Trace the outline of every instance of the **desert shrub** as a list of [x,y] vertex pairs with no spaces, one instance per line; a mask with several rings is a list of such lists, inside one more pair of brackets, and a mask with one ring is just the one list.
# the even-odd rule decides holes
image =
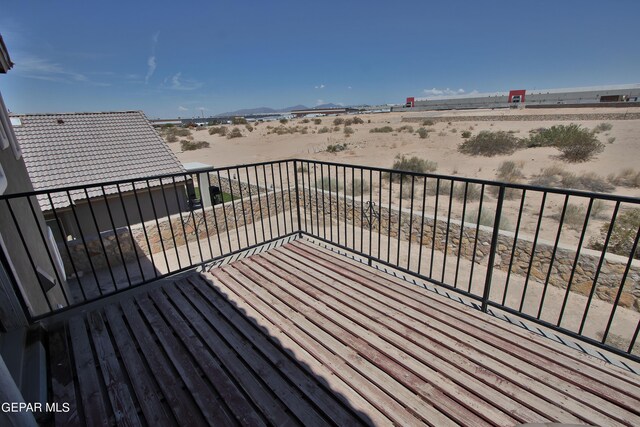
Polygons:
[[[637,233],[640,226],[640,209],[636,208],[626,210],[618,214],[612,231],[607,250],[609,252],[623,256],[629,256]],[[599,237],[591,239],[590,243],[590,247],[597,250],[603,250],[610,223],[606,223],[601,226]],[[633,255],[633,257],[640,260],[640,244]]]
[[442,137],[447,136],[447,133],[443,131],[442,131],[438,133],[438,136]]
[[347,144],[343,144],[337,143],[339,144],[331,144],[327,145],[326,150],[327,152],[331,153],[335,153],[343,151],[347,149]]
[[578,162],[584,162],[589,160],[597,154],[603,151],[604,145],[594,136],[591,138],[573,142],[573,143],[557,147],[562,153],[561,158],[569,162],[575,163]]
[[322,179],[318,178],[316,181],[316,188],[323,189],[326,191],[337,192],[343,189],[343,183],[335,179],[327,177],[325,177]]
[[468,139],[467,138],[471,137],[472,133],[470,131],[466,130],[464,131],[462,131],[461,134],[462,138]]
[[428,119],[427,119],[422,122],[423,127],[424,126],[434,126],[435,124],[434,120]]
[[343,131],[346,136],[349,136],[355,133],[354,129],[346,125]]
[[333,129],[334,132],[338,132],[340,131],[340,127],[339,126],[335,126]]
[[254,128],[251,124],[246,124],[245,127],[249,132],[253,132]]
[[303,165],[299,165],[301,166],[298,166],[297,171],[299,173],[306,173],[308,170],[307,166]]
[[232,120],[232,124],[234,125],[238,125],[247,124],[247,120],[243,117],[234,117]]
[[319,134],[326,133],[330,132],[330,129],[326,126],[323,127],[319,129],[318,128],[318,132]]
[[464,154],[476,156],[477,155],[489,157],[500,155],[513,154],[520,146],[519,139],[508,133],[501,131],[494,132],[490,131],[482,131],[475,136],[468,139],[458,146],[458,150]]
[[428,137],[429,132],[423,127],[422,127],[418,129],[417,132],[420,137],[420,138],[424,139]]
[[182,137],[190,136],[191,135],[191,131],[189,129],[185,128],[173,128],[172,132],[177,136]]
[[315,118],[313,121],[315,125],[320,125],[322,122],[323,121],[319,118]]
[[[466,192],[467,201],[474,201],[479,199],[481,194],[481,184],[469,183],[467,187]],[[465,196],[465,183],[457,183],[454,187],[453,196],[458,200],[463,201]]]
[[613,174],[609,175],[608,180],[611,183],[617,186],[632,187],[640,187],[640,173],[631,168],[625,168],[616,175]]
[[305,127],[301,129],[300,132],[302,134],[306,134],[308,133],[308,129],[309,128]]
[[202,131],[206,130],[206,127],[204,126],[197,126],[199,127],[195,128],[195,131]]
[[370,133],[388,133],[393,132],[393,128],[389,126],[383,126],[385,127],[373,128],[370,131]]
[[[479,223],[480,226],[493,227],[495,219],[495,212],[487,208],[485,208],[481,211]],[[478,222],[478,209],[472,209],[465,214],[464,222],[466,226],[473,224],[474,227]],[[505,216],[501,216],[501,219],[498,228],[502,230],[510,231],[514,229],[512,225]]]
[[530,180],[530,184],[549,187],[568,188],[580,190],[584,190],[598,192],[611,192],[616,188],[600,176],[592,172],[584,173],[579,175],[566,171],[560,167],[555,165],[541,170],[539,175]]
[[438,194],[447,196],[451,193],[451,189],[452,181],[450,180],[440,179],[438,184],[438,179],[427,179],[426,187],[427,189],[427,194],[431,196]]
[[339,126],[345,123],[343,118],[335,118],[333,121],[334,126]]
[[604,122],[599,124],[594,128],[594,133],[598,133],[610,131],[611,130],[613,126],[609,123]]
[[227,138],[230,139],[241,137],[243,136],[242,133],[239,128],[235,127],[227,134]]
[[304,118],[302,121],[302,123],[306,123],[305,124],[310,122],[310,121],[308,118]]
[[[585,218],[586,214],[586,210],[584,207],[572,204],[568,204],[566,208],[565,215],[563,221],[563,225],[565,225],[572,229],[578,230],[582,228]],[[562,207],[559,207],[556,213],[551,216],[559,221],[562,215]]]
[[497,172],[497,176],[498,180],[511,183],[515,183],[519,182],[523,175],[521,171],[521,165],[513,161],[503,161],[499,166]]
[[168,124],[164,124],[159,127],[164,130],[164,129],[173,128],[174,126],[173,124],[167,123]]
[[353,119],[347,118],[349,119],[345,119],[344,124],[346,126],[350,126],[354,124]]
[[455,128],[454,128],[449,132],[453,133],[457,133],[457,129]]
[[211,145],[208,142],[204,141],[194,141],[182,140],[181,143],[181,147],[183,151],[190,151],[199,149],[203,148],[207,148]]
[[355,177],[351,184],[347,184],[347,193],[353,197],[358,197],[362,194],[367,195],[370,187],[368,181],[363,181]]
[[590,216],[594,218],[598,219],[602,218],[603,215],[607,209],[607,204],[603,201],[598,199],[593,201]]
[[607,141],[609,144],[613,144],[615,142],[616,138],[614,137],[609,137],[607,140]]
[[361,118],[356,116],[352,120],[354,125],[355,124],[364,124],[364,120]]
[[284,118],[283,118],[278,121],[282,124],[286,124],[288,123],[288,119]]
[[415,156],[408,158],[404,156],[399,156],[401,157],[397,157],[392,166],[392,169],[399,171],[413,172],[420,173],[435,172],[437,169],[437,163],[432,161],[421,159]]
[[168,143],[173,143],[178,141],[178,137],[174,134],[169,134],[171,135],[167,135],[165,138]]
[[214,126],[209,128],[209,135],[216,135],[225,136],[227,133],[227,128],[224,126]]
[[402,126],[397,128],[396,131],[397,132],[401,133],[402,132],[413,133],[414,130],[412,126],[408,125],[404,125]]

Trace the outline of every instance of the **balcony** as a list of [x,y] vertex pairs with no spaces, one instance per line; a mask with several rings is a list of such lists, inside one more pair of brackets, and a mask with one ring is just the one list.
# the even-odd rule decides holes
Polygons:
[[[55,425],[175,424],[432,425],[512,425],[549,422],[607,425],[640,425],[640,384],[637,341],[640,316],[637,299],[640,265],[637,260],[640,225],[628,221],[640,199],[302,160],[289,160],[199,171],[191,173],[0,197],[15,225],[17,250],[32,253],[34,229],[46,251],[39,259],[33,254],[34,277],[44,269],[54,286],[41,279],[35,289],[16,283],[28,321],[46,329],[50,402],[70,404],[72,411],[54,414]],[[125,202],[119,194],[128,190],[138,202],[143,192],[151,193],[150,181],[161,188],[185,181],[199,198],[180,214],[159,216],[163,196],[147,198],[148,207]],[[60,209],[41,200],[59,200],[80,190],[95,194],[86,207],[92,217],[79,218],[74,202]],[[72,237],[51,243],[37,225],[37,202],[45,215]],[[211,186],[227,194],[225,203],[205,202]],[[97,201],[103,201],[106,221],[114,227],[100,231]],[[142,222],[144,209],[157,215]]]

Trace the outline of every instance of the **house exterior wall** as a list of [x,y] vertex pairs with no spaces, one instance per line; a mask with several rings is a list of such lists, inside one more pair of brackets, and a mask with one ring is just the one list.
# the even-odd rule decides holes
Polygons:
[[[87,237],[97,236],[99,232],[108,231],[132,224],[154,220],[156,216],[160,219],[179,212],[188,210],[187,197],[185,184],[176,184],[175,190],[172,186],[163,189],[157,188],[136,190],[137,196],[131,191],[122,194],[122,201],[118,195],[108,195],[106,200],[102,197],[91,198],[89,202],[85,200],[79,202],[74,206],[75,212],[70,208],[56,211],[64,230],[65,237],[70,235],[74,239],[80,239],[81,234]],[[44,214],[48,222],[57,224],[53,211],[48,211]],[[142,221],[139,215],[142,211]]]
[[[32,212],[27,199],[15,199],[9,202],[19,227],[14,222],[6,200],[0,201],[0,231],[5,269],[11,280],[17,283],[32,313],[36,314],[48,311],[47,298],[52,306],[65,305],[62,287],[67,285],[59,282],[44,295],[41,289],[40,283],[33,267],[34,266],[50,277],[57,278],[56,270],[49,258],[49,251],[53,251],[53,244],[43,242],[41,231],[45,238],[48,234],[43,216],[36,199],[32,198],[31,202],[34,209],[35,216]],[[0,124],[8,137],[10,145],[0,150],[0,162],[8,184],[3,194],[34,191],[23,161],[19,154],[18,144],[12,129],[7,111],[0,95]],[[26,325],[25,318],[15,310],[20,305],[13,289],[7,289],[7,283],[1,283],[3,298],[0,298],[0,320],[5,329],[10,330]],[[22,242],[23,237],[26,247]]]

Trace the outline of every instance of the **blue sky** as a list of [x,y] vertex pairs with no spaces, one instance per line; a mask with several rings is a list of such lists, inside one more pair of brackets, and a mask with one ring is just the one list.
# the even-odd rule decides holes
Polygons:
[[515,88],[550,88],[640,82],[640,57],[637,19],[640,14],[639,0],[591,1],[587,0],[491,1],[328,1],[316,2],[294,1],[106,1],[28,1],[0,0],[0,29],[16,67],[0,79],[0,89],[10,110],[20,113],[141,109],[151,118],[215,114],[236,109],[266,106],[279,108],[297,104],[314,105],[329,102],[347,104],[401,103],[405,97],[452,91],[502,91]]

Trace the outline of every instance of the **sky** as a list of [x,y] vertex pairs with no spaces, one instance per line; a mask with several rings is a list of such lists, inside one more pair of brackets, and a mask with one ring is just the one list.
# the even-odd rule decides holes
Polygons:
[[0,0],[0,30],[15,66],[7,75],[0,75],[0,90],[10,111],[17,113],[142,110],[151,118],[207,116],[243,108],[267,107],[280,108],[301,104],[311,106],[328,103],[348,105],[402,103],[406,97],[461,93],[573,87],[640,82],[640,52],[637,19],[640,14],[640,1],[543,0],[360,1],[163,1]]

